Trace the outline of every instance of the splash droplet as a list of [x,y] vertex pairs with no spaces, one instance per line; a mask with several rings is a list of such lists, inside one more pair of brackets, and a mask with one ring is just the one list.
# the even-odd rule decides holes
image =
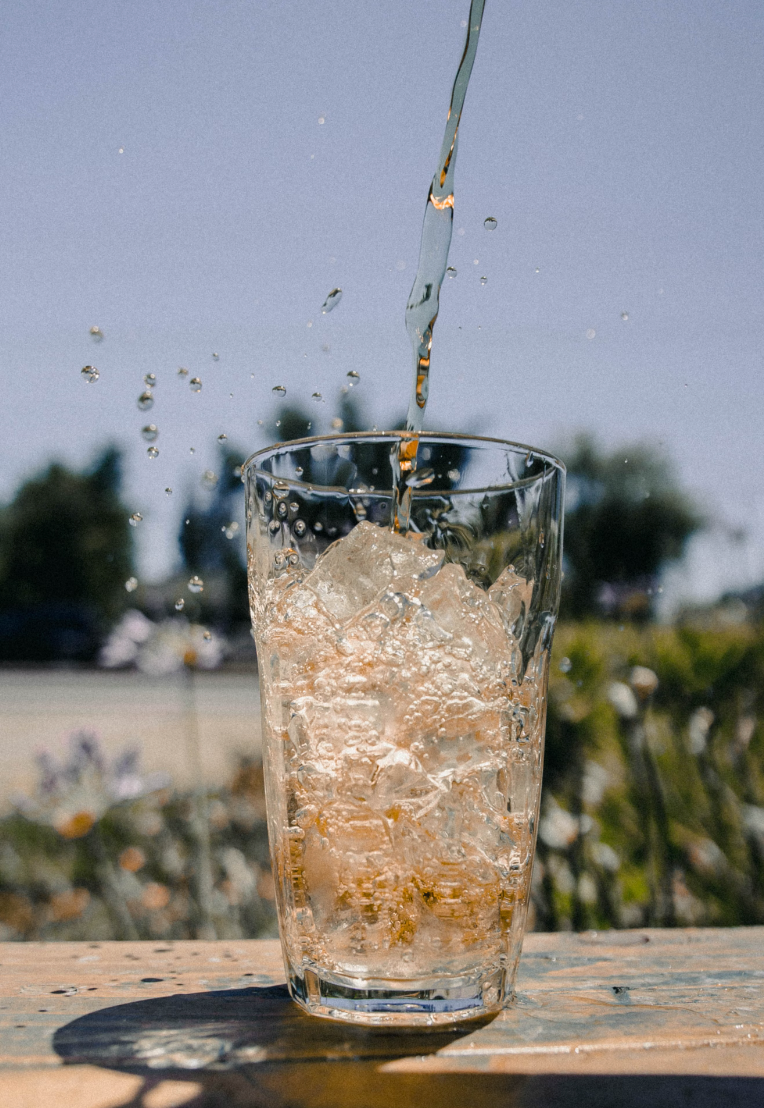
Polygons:
[[189,385],[192,392],[197,393],[201,392],[202,386],[202,382],[199,377],[195,377],[190,379]]
[[276,395],[280,397],[285,396],[287,391],[285,385],[277,385],[272,388],[272,392]]
[[491,231],[497,229],[497,222],[496,218],[492,217],[487,217],[484,221],[484,229]]
[[487,277],[485,276],[481,276],[480,281],[481,286],[485,286],[487,283]]
[[227,441],[227,435],[224,433],[222,433],[218,435],[218,442],[223,442]]
[[586,331],[586,338],[589,340],[593,340],[596,335],[596,331],[591,328]]
[[153,423],[144,426],[141,432],[143,439],[148,442],[154,442],[158,437],[159,432],[157,426]]
[[204,581],[199,577],[195,575],[189,579],[188,585],[189,591],[195,594],[198,594],[202,592],[204,588]]
[[302,519],[296,519],[293,524],[293,531],[296,536],[301,537],[306,533],[307,527],[305,523]]
[[276,520],[272,520],[269,524],[269,530],[271,534],[275,534],[279,532],[281,524]]
[[297,468],[296,466],[295,472],[298,477],[302,476],[304,471],[302,467],[298,466]]
[[148,457],[153,460],[159,456],[159,449],[155,446],[148,446],[147,453]]
[[322,313],[326,314],[332,311],[339,303],[343,294],[342,288],[336,287],[328,295],[322,307]]
[[236,521],[231,521],[226,528],[224,525],[223,530],[226,537],[229,540],[233,539],[239,530],[239,523]]
[[82,368],[81,373],[82,377],[89,383],[94,383],[99,379],[100,375],[99,370],[93,366],[87,365]]
[[208,630],[204,630],[203,633],[203,639],[206,641],[210,641],[212,637],[212,633]]
[[189,453],[193,455],[194,453],[195,455],[195,449],[193,446],[189,448]]
[[559,664],[559,669],[561,672],[566,674],[570,672],[572,668],[572,664],[571,660],[567,657],[563,657]]
[[92,325],[89,330],[89,333],[94,342],[99,342],[103,341],[104,335],[100,328],[96,325]]
[[338,417],[332,418],[331,425],[332,429],[336,431],[341,432],[343,428],[344,424],[342,419]]
[[313,528],[315,532],[320,533],[323,529],[323,524],[319,521],[318,521],[314,523]]
[[131,526],[136,527],[142,522],[143,517],[139,512],[135,512],[130,516],[128,521]]
[[448,478],[452,481],[455,482],[459,480],[461,476],[460,470],[455,468],[449,470],[447,474]]
[[622,321],[628,321],[629,317],[629,313],[625,311],[621,312],[621,317]]
[[164,491],[166,495],[171,496],[173,491],[171,487],[166,487]]
[[205,470],[202,476],[202,484],[209,489],[213,489],[217,484],[219,480],[218,475],[210,470]]
[[187,377],[189,373],[188,369],[184,367],[179,367],[177,373],[180,377]]
[[154,398],[152,393],[149,389],[140,394],[137,400],[137,405],[140,410],[143,411],[149,410],[154,404]]
[[185,602],[183,598],[179,598],[176,602],[174,606],[177,611],[182,611],[185,606]]
[[319,392],[313,392],[311,398],[316,402],[322,402],[323,400],[322,394]]
[[149,390],[154,387],[156,383],[156,375],[153,373],[146,373],[143,378],[144,383]]
[[215,361],[219,361],[219,353],[213,351],[212,355],[212,359]]
[[131,593],[137,589],[138,585],[138,581],[136,577],[132,576],[125,581],[125,590],[129,593]]
[[447,275],[450,279],[454,279],[457,275],[457,270],[454,266],[449,266],[446,271]]
[[360,373],[355,370],[349,370],[346,376],[354,383],[360,382]]

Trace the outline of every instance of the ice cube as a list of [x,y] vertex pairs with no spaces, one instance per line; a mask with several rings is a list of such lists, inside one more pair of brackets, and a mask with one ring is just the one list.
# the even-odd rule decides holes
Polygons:
[[[467,578],[463,567],[455,562],[444,566],[432,577],[423,583],[419,597],[426,611],[442,631],[448,634],[454,647],[467,657],[473,656],[483,667],[496,668],[509,652],[506,630],[487,594]],[[423,613],[422,622],[427,617]]]
[[444,552],[430,550],[421,543],[363,520],[346,536],[336,542],[325,551],[314,569],[305,580],[305,585],[313,590],[333,617],[344,624],[380,595],[397,579],[418,579],[437,568],[443,560]]
[[498,609],[506,628],[519,637],[519,630],[516,626],[517,620],[525,617],[530,608],[533,589],[533,582],[520,577],[515,571],[514,566],[511,565],[504,569],[495,582],[488,591],[488,596]]

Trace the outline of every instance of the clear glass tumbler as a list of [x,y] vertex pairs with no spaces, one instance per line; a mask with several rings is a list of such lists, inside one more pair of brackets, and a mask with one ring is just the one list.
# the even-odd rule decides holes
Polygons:
[[513,443],[448,434],[422,433],[404,497],[410,526],[405,534],[394,531],[393,470],[403,434],[374,432],[294,441],[258,452],[246,464],[249,590],[261,682],[266,796],[281,938],[289,988],[294,999],[310,1013],[367,1024],[406,1025],[449,1023],[499,1010],[510,997],[524,931],[541,784],[548,662],[559,599],[565,467],[547,453]]

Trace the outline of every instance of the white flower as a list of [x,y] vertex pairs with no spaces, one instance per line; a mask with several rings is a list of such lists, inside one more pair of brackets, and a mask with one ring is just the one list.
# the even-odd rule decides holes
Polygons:
[[638,704],[634,693],[630,687],[622,682],[614,682],[609,685],[606,695],[609,701],[621,717],[625,719],[632,719],[636,717],[638,713]]
[[217,668],[224,656],[226,643],[222,637],[198,624],[191,624],[184,616],[167,619],[158,624],[153,622],[136,610],[127,612],[109,637],[101,652],[99,661],[102,666],[112,668],[134,665],[142,672],[152,676],[163,676],[181,670],[184,665],[208,669]]

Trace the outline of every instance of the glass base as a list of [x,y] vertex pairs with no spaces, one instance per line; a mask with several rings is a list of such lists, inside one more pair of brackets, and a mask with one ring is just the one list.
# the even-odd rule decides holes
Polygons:
[[320,1017],[366,1025],[412,1027],[428,1027],[448,1025],[494,1014],[502,1008],[505,992],[505,971],[493,968],[451,978],[408,980],[360,979],[329,972],[305,962],[297,969],[290,968],[287,985],[293,998],[306,1012]]

